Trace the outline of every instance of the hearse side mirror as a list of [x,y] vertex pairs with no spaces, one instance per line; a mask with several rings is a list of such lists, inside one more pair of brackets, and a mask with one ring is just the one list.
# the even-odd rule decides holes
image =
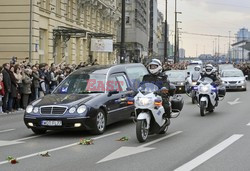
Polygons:
[[116,90],[112,90],[114,91],[109,91],[108,96],[109,97],[113,95],[114,94],[118,94],[120,92]]

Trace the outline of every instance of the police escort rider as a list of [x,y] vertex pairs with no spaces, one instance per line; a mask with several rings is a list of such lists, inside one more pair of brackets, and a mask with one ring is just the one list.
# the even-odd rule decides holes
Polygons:
[[[144,76],[142,82],[143,83],[150,83],[154,84],[160,89],[164,87],[168,89],[169,91],[170,87],[170,83],[168,79],[167,80],[167,75],[166,75],[162,72],[163,68],[162,67],[162,63],[157,59],[152,59],[152,61],[148,64],[147,68],[149,72],[149,74]],[[163,105],[165,112],[166,113],[162,116],[165,118],[170,118],[170,114],[171,114],[170,110],[169,99],[169,95],[164,93],[159,94],[161,95],[163,101]]]
[[[213,65],[209,64],[207,64],[204,69],[204,73],[201,73],[201,79],[207,77],[213,80],[213,83],[212,84],[217,87],[219,86],[221,82],[219,78],[218,78],[216,73],[215,73]],[[216,107],[218,104],[218,99],[219,101],[218,93],[217,91],[216,98]]]

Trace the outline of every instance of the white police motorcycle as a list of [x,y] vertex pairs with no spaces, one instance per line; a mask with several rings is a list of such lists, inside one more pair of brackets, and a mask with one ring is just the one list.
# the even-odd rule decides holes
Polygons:
[[194,88],[196,87],[197,83],[200,78],[200,73],[193,73],[189,74],[189,75],[186,80],[186,84],[185,86],[186,90],[186,94],[190,97],[191,97],[192,104],[195,104],[196,100],[197,102],[196,97],[196,90]]
[[[168,91],[170,91],[165,88],[160,89],[154,84],[150,83],[146,83],[142,85],[141,85],[138,90],[138,94],[132,99],[128,100],[128,103],[133,104],[133,102],[135,106],[136,128],[136,132],[137,138],[139,142],[145,142],[150,134],[165,134],[170,124],[170,119],[166,119],[163,115],[165,114],[165,110],[164,110],[162,97],[158,94],[161,93],[168,93]],[[181,96],[174,96],[172,100],[168,102],[170,107],[171,113],[171,118],[176,118],[178,117],[183,106],[183,100]]]
[[[199,81],[198,86],[194,87],[194,89],[196,92],[196,99],[198,103],[198,105],[200,109],[200,114],[201,116],[205,116],[205,114],[208,110],[208,112],[213,112],[215,108],[218,104],[218,100],[216,100],[217,92],[219,95],[219,91],[218,87],[212,85],[213,81],[211,78],[205,77],[200,80]],[[221,97],[225,97],[223,96],[221,95]]]

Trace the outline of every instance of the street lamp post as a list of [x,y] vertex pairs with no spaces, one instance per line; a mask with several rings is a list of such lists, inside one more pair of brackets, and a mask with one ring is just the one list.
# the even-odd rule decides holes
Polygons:
[[169,40],[168,35],[168,30],[167,15],[167,0],[166,0],[165,15],[165,34],[164,49],[164,65],[168,60],[168,38]]
[[[178,31],[182,29],[183,28],[179,28],[177,24],[177,63],[180,61],[179,57],[180,59],[180,53],[179,52],[180,48],[179,45],[180,39],[179,34],[180,36],[180,31]],[[177,23],[183,23],[181,21],[177,21]]]
[[181,12],[177,12],[177,0],[175,0],[175,46],[174,59],[174,63],[177,63],[177,55],[178,51],[177,47],[178,49],[177,44],[177,36],[178,38],[177,33],[177,14],[183,14]]
[[122,11],[121,26],[121,37],[120,52],[120,63],[125,63],[126,52],[125,49],[125,1],[127,0],[122,0]]

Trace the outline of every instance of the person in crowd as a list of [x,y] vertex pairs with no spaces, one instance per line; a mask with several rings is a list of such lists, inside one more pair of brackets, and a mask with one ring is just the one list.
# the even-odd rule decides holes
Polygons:
[[52,67],[50,70],[51,77],[50,75],[51,79],[51,83],[50,86],[51,92],[55,89],[58,84],[58,77],[60,77],[56,74],[56,70],[55,67]]
[[4,63],[3,66],[2,75],[3,73],[3,80],[5,91],[5,93],[3,97],[3,106],[2,104],[3,112],[5,113],[9,113],[8,104],[9,98],[11,91],[11,79],[9,74],[10,64],[8,63]]
[[22,110],[21,104],[22,92],[23,85],[22,82],[22,73],[21,69],[19,65],[15,65],[14,74],[17,81],[17,97],[16,99],[14,108],[20,111],[21,110]]
[[0,73],[0,113],[3,113],[2,107],[3,103],[2,98],[4,97],[5,93],[4,89],[3,76],[1,72]]
[[99,65],[97,61],[97,60],[96,58],[92,64],[92,66],[95,65]]
[[23,106],[25,110],[29,102],[29,97],[31,93],[31,89],[32,81],[31,77],[32,71],[33,70],[27,69],[24,70],[23,79],[23,100],[22,98],[23,102]]
[[39,88],[40,86],[39,92],[39,96],[42,97],[45,95],[46,95],[46,89],[45,78],[43,74],[40,78],[39,86],[40,84]]
[[44,76],[45,80],[44,78],[45,82],[46,90],[46,95],[50,93],[50,89],[51,79],[51,75],[49,69],[49,65],[47,64],[45,64],[44,71]]
[[10,92],[8,107],[10,112],[14,112],[16,110],[18,109],[14,109],[14,105],[16,106],[15,102],[17,101],[17,80],[14,74],[15,69],[13,65],[11,65],[10,68],[9,73],[11,80],[11,94]]
[[34,94],[33,96],[33,100],[35,100],[39,98],[40,97],[39,94],[40,96],[39,92],[40,82],[40,78],[38,70],[35,65],[34,67],[33,65],[32,70],[32,79],[33,77],[32,82],[32,89]]

